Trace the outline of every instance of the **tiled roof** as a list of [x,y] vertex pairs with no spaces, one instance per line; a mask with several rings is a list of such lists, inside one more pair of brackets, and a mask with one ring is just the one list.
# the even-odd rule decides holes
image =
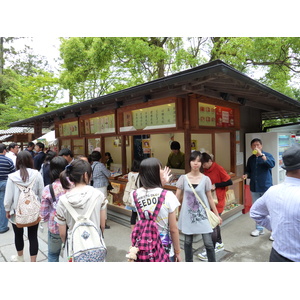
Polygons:
[[12,137],[12,135],[1,135],[0,137],[0,141],[4,141],[8,138]]
[[14,127],[10,128],[6,130],[0,130],[0,135],[10,135],[20,133],[34,133],[34,128],[30,127]]

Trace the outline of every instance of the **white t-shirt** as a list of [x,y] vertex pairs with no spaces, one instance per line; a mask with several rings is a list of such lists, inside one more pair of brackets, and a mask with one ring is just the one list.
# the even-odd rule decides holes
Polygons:
[[16,166],[16,158],[17,158],[16,154],[10,151],[9,150],[6,154],[6,157],[10,158],[13,162],[14,166]]
[[[168,234],[170,237],[169,230],[169,226],[168,219],[169,213],[175,212],[176,208],[180,206],[180,203],[175,195],[172,191],[167,191],[165,198],[158,215],[156,221],[161,238],[161,239],[165,239]],[[137,192],[137,199],[141,207],[142,211],[149,210],[152,214],[154,211],[159,197],[162,191],[162,188],[146,189],[142,187],[136,190]],[[130,194],[132,204],[135,208],[133,197],[133,190]],[[174,254],[173,244],[172,243],[170,254],[172,257]]]

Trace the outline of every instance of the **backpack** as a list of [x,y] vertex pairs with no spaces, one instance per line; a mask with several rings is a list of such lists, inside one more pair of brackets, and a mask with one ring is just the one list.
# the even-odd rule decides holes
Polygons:
[[166,190],[162,190],[161,194],[158,199],[158,202],[152,215],[148,210],[143,212],[137,200],[137,194],[135,190],[133,193],[134,201],[140,217],[140,220],[136,224],[132,233],[131,238],[132,245],[138,249],[136,262],[170,262],[169,254],[166,252],[161,240],[157,225],[155,221],[157,217],[167,192]]
[[39,223],[41,219],[40,214],[40,207],[41,205],[37,197],[32,188],[35,182],[37,175],[36,175],[32,182],[26,187],[15,183],[20,190],[20,194],[18,200],[16,211],[15,222],[17,227],[20,228],[33,226]]
[[130,192],[133,190],[137,189],[136,183],[136,179],[134,175],[130,175],[132,176],[129,178],[124,191],[123,198],[124,199],[122,199],[125,206],[132,206],[130,195]]
[[70,205],[66,199],[62,197],[60,199],[67,210],[75,221],[74,227],[73,227],[70,239],[70,245],[68,245],[68,249],[69,259],[70,262],[104,262],[106,257],[107,251],[102,234],[102,233],[90,219],[90,217],[94,209],[97,202],[97,198],[94,198],[92,202],[85,215],[79,215],[74,208]]

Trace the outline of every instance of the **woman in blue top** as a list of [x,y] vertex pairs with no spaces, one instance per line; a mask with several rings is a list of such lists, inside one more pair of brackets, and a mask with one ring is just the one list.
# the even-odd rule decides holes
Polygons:
[[[100,162],[101,158],[102,157],[100,152],[98,151],[94,151],[91,153],[92,167],[92,173],[93,187],[101,191],[104,195],[105,199],[107,198],[107,187],[109,183],[108,179],[111,175],[110,169],[109,171],[104,164]],[[107,229],[111,228],[106,224],[105,227]],[[106,221],[107,219],[107,210],[106,212]]]

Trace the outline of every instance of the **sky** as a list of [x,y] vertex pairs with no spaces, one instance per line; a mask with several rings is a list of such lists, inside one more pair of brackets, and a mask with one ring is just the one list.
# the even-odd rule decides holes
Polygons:
[[58,37],[46,36],[37,36],[33,37],[25,37],[21,39],[16,40],[13,42],[13,46],[20,50],[25,47],[23,45],[27,45],[32,47],[35,54],[41,55],[46,57],[48,61],[51,66],[58,66],[58,65],[55,61],[59,56],[59,48],[60,42]]

